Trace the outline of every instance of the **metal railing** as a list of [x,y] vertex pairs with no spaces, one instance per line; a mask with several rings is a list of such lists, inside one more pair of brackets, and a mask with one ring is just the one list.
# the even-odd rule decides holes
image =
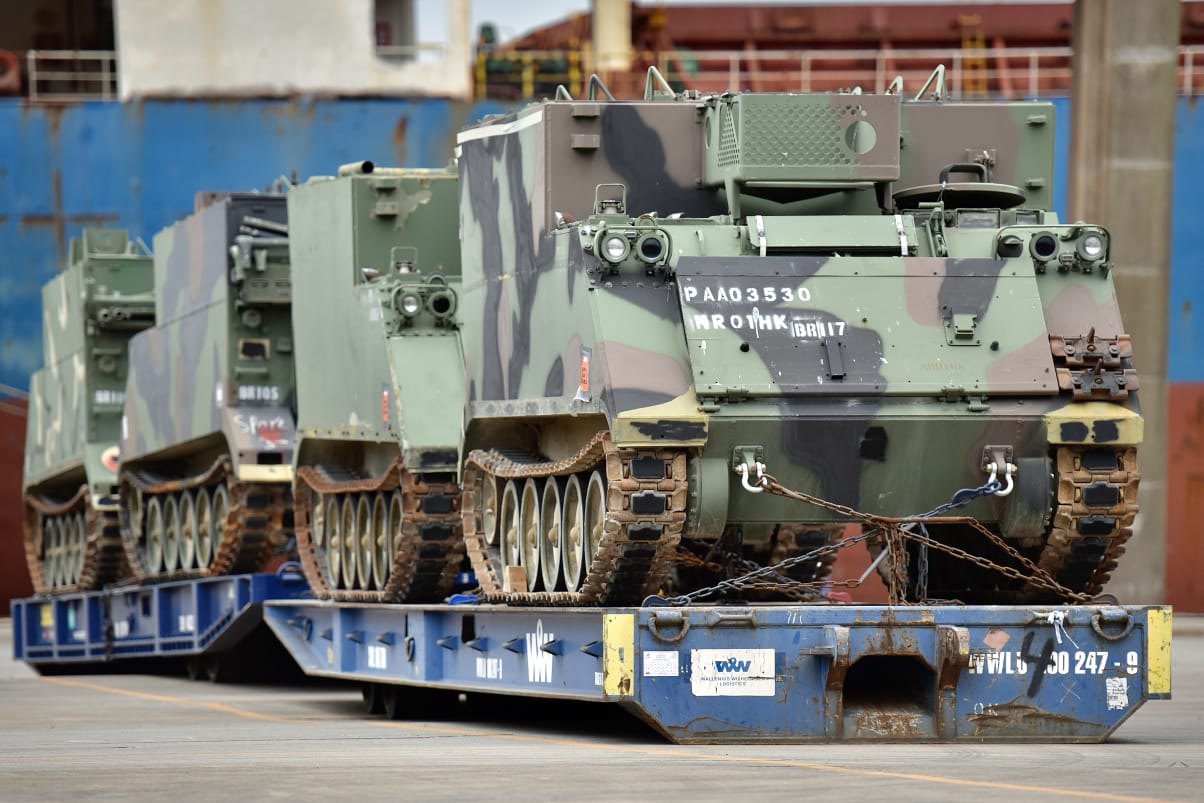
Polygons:
[[[797,50],[738,50],[637,52],[633,69],[635,85],[642,86],[645,68],[653,64],[676,86],[705,92],[772,91],[831,91],[859,86],[866,91],[883,92],[897,74],[904,78],[905,86],[920,86],[936,64],[948,65],[948,87],[952,98],[993,97],[1028,97],[1070,95],[1072,80],[1072,48],[1066,47],[946,48],[917,49]],[[575,51],[494,51],[478,53],[475,78],[478,98],[528,98],[552,93],[556,83],[563,83],[576,98],[589,71],[587,54]],[[1192,96],[1204,93],[1204,45],[1179,46],[1177,93]],[[623,83],[613,76],[607,80],[613,88]]]
[[[637,53],[634,83],[642,86],[645,67],[655,64],[675,86],[708,92],[769,91],[829,91],[860,86],[866,91],[883,92],[897,74],[903,76],[906,87],[922,83],[936,64],[947,64],[949,90],[953,98],[1069,95],[1071,88],[1071,49],[1067,47],[937,48],[926,49],[670,51]],[[556,84],[564,84],[575,97],[582,92],[590,55],[581,51],[508,51],[495,49],[478,51],[473,68],[477,98],[523,99],[554,94]],[[113,51],[30,51],[26,55],[28,95],[31,100],[113,100],[118,98],[118,55]],[[1177,92],[1188,97],[1204,93],[1204,45],[1181,45],[1178,54]],[[379,58],[424,61],[446,57],[446,46],[439,44],[376,47]]]
[[[657,66],[670,79],[704,92],[743,91],[830,91],[858,86],[878,94],[886,90],[895,76],[902,75],[906,86],[921,85],[936,64],[947,64],[949,92],[955,98],[974,96],[1031,96],[1070,93],[1072,51],[1068,47],[1034,48],[827,50],[704,51],[657,53]],[[985,92],[965,92],[968,84],[985,87]]]
[[111,51],[29,50],[26,55],[26,68],[28,87],[28,97],[32,100],[117,100],[117,53]]

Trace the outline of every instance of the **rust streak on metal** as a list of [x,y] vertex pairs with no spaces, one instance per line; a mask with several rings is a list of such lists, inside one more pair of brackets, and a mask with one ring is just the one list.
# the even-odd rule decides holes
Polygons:
[[919,740],[933,736],[923,725],[924,715],[919,712],[882,710],[859,710],[854,716],[853,738],[870,738],[887,741],[898,740]]
[[[91,226],[99,226],[119,220],[119,215],[115,213],[87,214],[69,215],[65,214],[61,170],[56,168],[53,172],[53,212],[49,214],[34,214],[22,215],[18,221],[22,229],[26,227],[52,227],[56,233],[57,265],[65,265],[67,261],[67,224],[77,224]],[[52,128],[52,132],[56,132],[58,128]],[[0,222],[4,222],[8,217],[4,217]]]
[[1069,727],[1087,725],[1084,721],[1070,716],[1049,712],[1031,705],[1012,702],[988,707],[982,714],[973,714],[968,717],[969,721],[975,725],[975,735],[998,729],[1020,732],[1032,731],[1046,733],[1050,727],[1065,726]]

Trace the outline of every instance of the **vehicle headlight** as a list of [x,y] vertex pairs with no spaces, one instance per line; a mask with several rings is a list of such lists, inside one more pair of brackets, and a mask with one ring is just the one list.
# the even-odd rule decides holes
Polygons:
[[616,263],[623,261],[627,256],[629,249],[629,245],[626,238],[620,234],[611,234],[603,237],[601,252],[604,257],[609,261]]
[[1082,238],[1079,242],[1078,247],[1079,255],[1084,259],[1090,261],[1096,261],[1104,256],[1105,246],[1104,239],[1099,234],[1091,233]]
[[415,293],[409,292],[401,296],[399,307],[401,312],[405,315],[411,317],[418,313],[422,306],[420,297]]

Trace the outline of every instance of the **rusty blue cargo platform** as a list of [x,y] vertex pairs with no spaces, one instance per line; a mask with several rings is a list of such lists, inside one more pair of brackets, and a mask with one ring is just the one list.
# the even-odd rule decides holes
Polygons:
[[367,701],[409,686],[619,703],[678,743],[867,741],[1102,742],[1146,700],[1170,698],[1171,609],[1164,607],[891,607],[854,605],[591,609],[514,608],[480,605],[407,606],[297,601],[272,601],[265,605],[266,620],[306,674],[364,682]]
[[299,572],[283,571],[273,574],[238,575],[169,582],[156,585],[121,587],[49,597],[35,597],[13,601],[14,657],[43,670],[68,671],[80,667],[146,658],[189,657],[229,653],[261,624],[264,600],[300,597],[309,593],[307,582]]

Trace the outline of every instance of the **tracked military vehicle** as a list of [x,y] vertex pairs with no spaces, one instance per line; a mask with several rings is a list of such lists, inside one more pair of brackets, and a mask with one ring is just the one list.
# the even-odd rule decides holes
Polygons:
[[279,195],[201,193],[195,213],[155,236],[155,326],[134,337],[129,344],[129,374],[121,423],[120,514],[123,541],[133,576],[141,581],[259,571],[291,537],[292,452],[295,436],[291,296],[285,199]]
[[[596,80],[586,100],[559,96],[465,130],[458,136],[463,274],[459,311],[468,384],[462,503],[467,552],[487,600],[619,604],[718,575],[724,562],[741,568],[791,557],[796,580],[822,581],[831,545],[847,523],[939,513],[954,498],[964,518],[937,515],[902,528],[921,540],[867,539],[901,598],[1001,602],[1096,593],[1123,551],[1136,510],[1136,451],[1142,432],[1130,346],[1117,310],[1108,231],[1094,224],[1062,224],[1052,210],[1054,113],[1048,102],[944,102],[940,70],[919,97],[904,101],[897,85],[887,94],[676,94],[652,71],[643,101],[615,102]],[[796,490],[812,504],[763,492],[770,484]]]
[[46,365],[31,376],[24,470],[25,548],[33,589],[40,594],[93,589],[125,575],[126,562],[119,529],[116,484],[121,413],[127,368],[127,345],[131,336],[154,323],[153,274],[150,256],[137,249],[124,230],[88,229],[70,243],[70,264],[43,289],[43,349]]
[[364,161],[342,167],[337,177],[317,178],[293,189],[288,196],[296,319],[309,323],[296,331],[299,406],[295,516],[299,553],[312,590],[320,597],[349,600],[426,601],[442,599],[451,589],[464,557],[460,523],[458,475],[465,387],[457,308],[460,280],[456,173],[452,170],[384,169]]

